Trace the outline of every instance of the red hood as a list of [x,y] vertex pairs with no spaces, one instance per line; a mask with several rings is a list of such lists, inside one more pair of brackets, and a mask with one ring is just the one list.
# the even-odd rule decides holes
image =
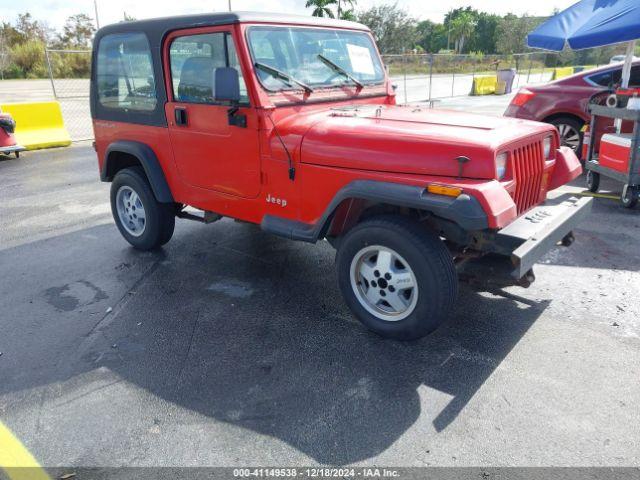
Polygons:
[[495,179],[495,152],[521,140],[540,136],[554,131],[552,126],[544,124],[509,118],[483,116],[450,111],[388,105],[380,106],[361,105],[311,113],[303,119],[299,112],[292,118],[293,122],[282,121],[283,129],[301,139],[301,159],[303,163],[338,167],[399,173],[459,176],[459,164],[456,159],[460,156],[467,156],[471,161],[464,165],[463,176],[467,178]]

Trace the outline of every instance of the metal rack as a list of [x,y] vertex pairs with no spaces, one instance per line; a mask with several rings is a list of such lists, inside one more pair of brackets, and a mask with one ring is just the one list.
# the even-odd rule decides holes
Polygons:
[[[590,127],[593,138],[589,145],[587,157],[585,164],[585,171],[590,172],[592,177],[595,174],[614,179],[624,184],[622,195],[622,199],[624,206],[633,206],[637,201],[640,190],[640,157],[638,149],[640,146],[640,111],[623,108],[615,108],[599,105],[591,105],[590,110],[592,117]],[[634,124],[629,154],[628,171],[623,172],[604,166],[600,165],[598,155],[595,151],[595,134],[598,130],[596,129],[603,118],[614,119],[621,121],[625,120],[634,122]],[[625,204],[625,198],[635,198],[631,205]]]

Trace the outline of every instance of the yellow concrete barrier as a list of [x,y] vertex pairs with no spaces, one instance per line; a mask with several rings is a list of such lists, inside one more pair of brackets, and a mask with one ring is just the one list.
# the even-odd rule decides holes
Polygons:
[[495,94],[497,85],[497,75],[480,75],[475,77],[474,76],[471,95],[484,95]]
[[26,103],[13,103],[1,104],[0,109],[4,112],[11,114],[16,122],[16,130],[15,135],[18,142],[29,150],[65,146],[71,145],[71,140],[69,134],[64,125],[61,109],[59,102],[50,102]]
[[593,69],[597,68],[596,67],[595,65],[587,65],[583,66],[575,66],[574,68],[574,72],[572,73],[579,73]]
[[557,80],[572,75],[574,72],[574,67],[559,67],[554,69],[552,77],[551,81],[552,80]]

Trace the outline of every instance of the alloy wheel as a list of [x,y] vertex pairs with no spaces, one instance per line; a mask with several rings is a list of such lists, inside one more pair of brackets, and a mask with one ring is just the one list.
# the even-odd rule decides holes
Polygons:
[[125,230],[131,235],[135,237],[139,237],[144,233],[146,226],[146,213],[140,197],[131,187],[125,185],[120,188],[116,195],[116,208],[120,222]]
[[370,313],[381,320],[390,321],[399,321],[408,317],[416,308],[418,297],[418,284],[414,273],[409,264],[402,256],[392,249],[378,245],[365,247],[356,254],[351,262],[350,275],[351,285],[360,304]]
[[557,124],[556,127],[559,133],[560,137],[561,145],[570,147],[572,150],[577,151],[580,145],[581,138],[580,137],[580,133],[574,126],[567,124]]

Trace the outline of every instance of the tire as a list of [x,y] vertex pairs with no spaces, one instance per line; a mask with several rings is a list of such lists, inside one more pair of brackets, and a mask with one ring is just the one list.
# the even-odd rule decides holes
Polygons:
[[638,204],[638,200],[639,192],[638,187],[634,187],[627,185],[625,185],[622,192],[621,197],[621,201],[622,205],[626,208],[632,209]]
[[[157,248],[167,243],[172,237],[175,226],[175,213],[174,204],[162,203],[157,201],[148,182],[143,170],[138,166],[121,170],[116,175],[111,186],[111,208],[113,217],[118,228],[123,237],[136,249],[145,251]],[[144,222],[142,218],[141,211],[144,215]]]
[[[420,338],[434,331],[445,321],[452,310],[458,294],[458,279],[451,255],[439,237],[421,225],[407,218],[395,215],[381,215],[364,221],[345,234],[340,243],[336,258],[339,288],[347,304],[356,317],[368,328],[383,337],[401,340],[411,340]],[[391,305],[408,307],[403,312],[401,308],[395,308]],[[376,255],[382,251],[384,256]]]
[[589,169],[586,174],[586,184],[589,191],[593,193],[597,193],[599,189],[600,181],[600,174]]
[[555,126],[560,135],[561,146],[569,146],[575,152],[578,157],[580,157],[582,142],[582,135],[581,130],[584,124],[583,122],[574,118],[562,116],[552,119],[549,123]]

